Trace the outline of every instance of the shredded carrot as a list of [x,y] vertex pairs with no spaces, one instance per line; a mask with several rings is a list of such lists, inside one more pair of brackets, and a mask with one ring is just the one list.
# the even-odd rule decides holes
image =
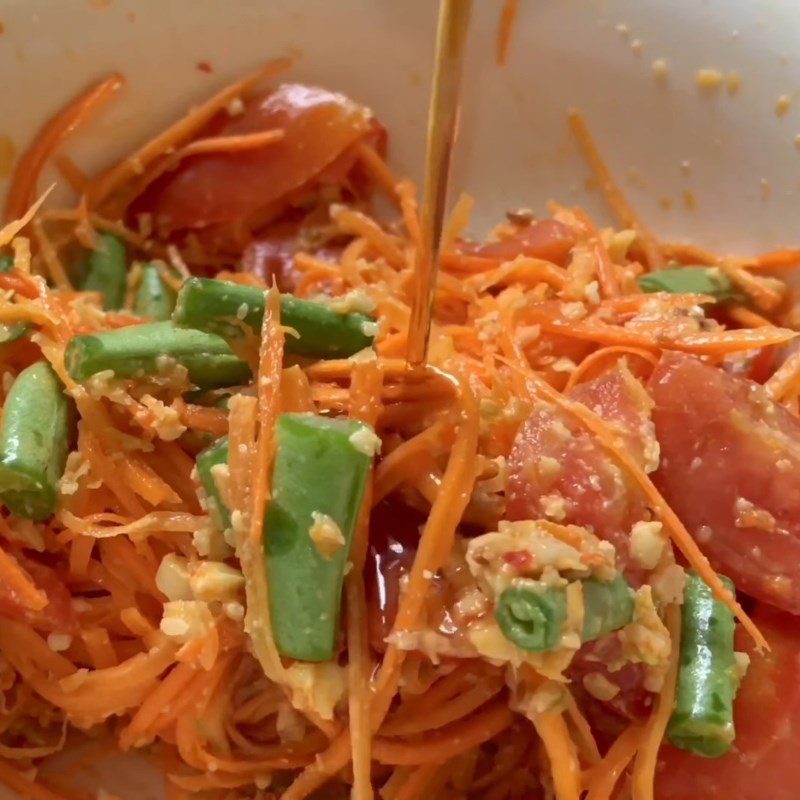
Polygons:
[[112,74],[83,92],[55,115],[44,127],[19,160],[7,195],[4,214],[7,222],[20,218],[34,201],[41,172],[49,160],[66,139],[89,121],[124,85],[124,79],[119,74]]
[[60,794],[46,787],[39,781],[29,778],[20,770],[5,760],[0,760],[0,782],[19,796],[31,800],[68,800]]
[[574,371],[570,373],[564,391],[567,392],[572,388],[582,382],[590,380],[605,371],[611,368],[623,358],[631,368],[631,357],[645,363],[643,377],[647,378],[659,360],[651,351],[629,346],[609,346],[601,348],[583,359]]
[[[353,568],[345,578],[346,624],[348,651],[349,722],[354,780],[352,795],[353,800],[370,800],[373,796],[371,780],[372,746],[370,725],[371,709],[370,677],[374,668],[368,644],[367,607],[362,577],[368,549],[369,517],[372,501],[371,484],[366,491],[350,556]],[[361,420],[374,427],[380,410],[381,402],[380,392],[383,375],[376,361],[355,365],[351,385],[350,417]]]
[[472,212],[475,206],[475,199],[470,195],[466,193],[461,193],[453,207],[445,223],[442,234],[440,249],[444,251],[453,249],[455,247],[457,240],[466,229],[469,224]]
[[497,36],[496,49],[497,52],[496,57],[498,66],[503,66],[506,64],[514,25],[517,17],[519,6],[519,0],[504,0]]
[[180,407],[180,417],[182,424],[191,429],[211,433],[221,437],[228,432],[228,414],[221,409],[211,407],[182,403]]
[[393,267],[398,268],[405,266],[405,258],[394,239],[382,229],[375,221],[358,211],[342,208],[334,216],[334,222],[342,232],[363,237]]
[[541,738],[549,759],[555,793],[557,800],[579,800],[581,792],[580,773],[576,749],[569,734],[563,715],[555,712],[545,712],[533,716],[532,720],[537,732]]
[[658,752],[673,710],[679,664],[679,657],[681,630],[681,609],[677,606],[670,606],[666,612],[666,623],[671,639],[671,654],[668,669],[664,677],[663,685],[654,710],[645,726],[634,764],[632,795],[634,800],[654,800],[654,781]]
[[190,111],[186,116],[146,143],[87,187],[86,194],[91,208],[95,208],[127,181],[143,171],[151,162],[172,148],[179,146],[203,127],[212,117],[232,100],[240,96],[261,81],[274,76],[288,67],[291,62],[287,59],[277,59],[252,72],[223,89],[207,101]]
[[578,111],[573,109],[569,113],[569,120],[572,131],[585,156],[596,176],[608,203],[622,225],[635,230],[638,235],[650,269],[655,270],[662,269],[664,265],[662,254],[654,236],[635,213],[617,184],[606,165],[583,117]]
[[789,395],[800,385],[800,350],[793,353],[774,373],[764,385],[766,391],[770,397],[779,402],[783,401]]
[[727,311],[728,316],[737,323],[744,327],[751,328],[757,328],[772,327],[773,323],[769,319],[746,307],[737,305],[729,307]]
[[412,740],[396,741],[379,737],[374,740],[373,746],[376,759],[385,764],[410,765],[419,765],[429,763],[441,763],[494,737],[504,730],[512,723],[514,716],[508,707],[507,700],[503,698],[485,707],[483,711],[469,719],[447,727],[438,732],[426,735],[418,742]]
[[756,260],[753,266],[760,269],[771,270],[792,269],[800,265],[800,249],[795,249],[785,248],[765,253],[759,256]]
[[392,800],[416,800],[424,794],[434,779],[438,771],[442,769],[442,765],[435,763],[423,764],[409,773],[407,778],[400,788],[393,796]]
[[69,291],[73,288],[56,250],[46,234],[41,220],[37,219],[33,221],[33,230],[54,285],[59,289]]
[[737,288],[748,294],[759,309],[766,311],[774,310],[780,303],[782,299],[782,293],[777,290],[769,278],[751,274],[746,268],[726,262],[722,262],[716,267],[725,274]]
[[18,597],[21,604],[26,608],[32,611],[39,611],[45,608],[49,602],[45,593],[39,589],[13,556],[0,547],[0,575],[4,584]]
[[568,693],[566,714],[568,720],[577,734],[577,744],[580,756],[585,763],[595,765],[601,761],[600,753],[589,722],[582,713],[572,693]]
[[78,194],[82,194],[88,182],[87,176],[74,162],[70,157],[65,154],[60,154],[55,159],[55,163],[59,171],[67,181],[72,189]]
[[247,134],[228,136],[220,136],[194,140],[176,152],[177,161],[194,155],[245,151],[253,149],[259,149],[267,145],[282,141],[284,137],[284,131],[279,129]]
[[642,737],[647,729],[637,723],[632,723],[614,742],[603,759],[591,769],[585,785],[587,791],[586,800],[610,800],[615,787],[621,775],[633,759],[640,745]]
[[365,141],[361,141],[356,146],[359,158],[366,171],[369,173],[376,185],[380,186],[389,197],[396,202],[398,198],[397,188],[398,180],[386,162],[372,145]]

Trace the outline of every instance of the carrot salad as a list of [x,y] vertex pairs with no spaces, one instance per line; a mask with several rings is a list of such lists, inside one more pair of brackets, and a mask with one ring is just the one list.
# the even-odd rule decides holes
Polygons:
[[[683,800],[721,796],[791,798],[800,759],[798,631],[792,615],[800,613],[800,454],[797,249],[742,259],[660,239],[636,214],[615,184],[579,112],[568,120],[618,222],[606,228],[577,208],[550,203],[548,218],[513,209],[482,239],[468,235],[473,198],[460,197],[445,228],[428,363],[412,369],[405,364],[420,231],[416,189],[388,166],[386,130],[369,110],[339,93],[277,80],[287,64],[278,60],[223,89],[122,159],[91,175],[60,151],[126,85],[118,74],[92,85],[47,122],[17,164],[0,233],[0,682],[0,783],[33,800],[84,800],[79,771],[118,752],[137,751],[163,773],[166,798],[423,798]],[[48,202],[43,170],[58,168],[76,196],[65,208]],[[508,2],[499,39],[504,54],[517,5]]]

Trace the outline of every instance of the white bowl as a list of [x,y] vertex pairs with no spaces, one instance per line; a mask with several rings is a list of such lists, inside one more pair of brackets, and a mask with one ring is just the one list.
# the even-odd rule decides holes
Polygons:
[[[582,109],[617,179],[654,230],[665,239],[691,240],[730,252],[743,252],[795,242],[800,172],[800,96],[799,16],[791,0],[523,0],[506,68],[495,64],[495,40],[501,0],[476,0],[454,189],[466,189],[478,198],[475,229],[479,232],[509,208],[527,206],[542,212],[547,199],[584,204],[591,213],[609,219],[598,193],[586,190],[587,169],[567,131],[565,112],[570,105]],[[392,133],[391,157],[398,170],[419,179],[436,8],[433,0],[223,0],[0,0],[0,75],[4,76],[0,131],[22,148],[45,118],[90,81],[116,68],[130,81],[116,102],[65,148],[87,169],[102,166],[230,79],[275,55],[298,55],[291,77],[340,89],[372,107]],[[694,75],[702,67],[739,72],[742,86],[737,93],[700,91]],[[782,94],[798,101],[783,117],[776,116],[775,105]],[[660,84],[651,67],[655,59],[667,60],[667,79]],[[683,200],[687,191],[697,200],[694,211]],[[210,75],[197,70],[201,60],[213,66]]]
[[[527,206],[542,212],[547,199],[583,204],[591,214],[610,219],[598,193],[585,188],[589,172],[567,130],[566,111],[572,105],[583,111],[614,174],[645,220],[665,239],[690,240],[729,252],[748,252],[798,241],[800,148],[794,138],[800,133],[800,54],[800,15],[793,0],[523,0],[506,68],[495,65],[495,42],[501,0],[476,0],[454,188],[469,191],[477,198],[475,232],[481,232],[509,208]],[[371,106],[392,133],[391,158],[398,171],[420,179],[436,5],[431,0],[0,0],[1,132],[22,149],[48,116],[89,82],[114,69],[124,73],[129,83],[118,99],[65,148],[85,170],[102,167],[223,84],[271,57],[293,53],[298,59],[288,76],[338,89]],[[106,788],[145,797],[160,796],[161,784],[137,768],[125,771],[116,764],[106,769]],[[737,93],[700,91],[694,75],[702,67],[739,72],[742,86]],[[798,101],[783,117],[776,116],[775,104],[782,94]],[[667,61],[667,80],[658,82],[651,64],[659,58]],[[697,207],[690,211],[683,198],[690,191]],[[197,69],[199,61],[212,65],[210,75]],[[7,190],[8,177],[2,176],[0,192]]]

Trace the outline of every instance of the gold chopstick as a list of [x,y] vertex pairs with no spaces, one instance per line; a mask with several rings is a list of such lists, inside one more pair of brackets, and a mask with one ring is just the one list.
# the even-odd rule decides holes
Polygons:
[[454,146],[459,108],[461,78],[466,39],[473,0],[440,0],[434,68],[430,96],[422,204],[420,213],[421,245],[416,257],[416,280],[407,347],[407,361],[412,365],[422,364],[426,360],[446,200],[451,157]]

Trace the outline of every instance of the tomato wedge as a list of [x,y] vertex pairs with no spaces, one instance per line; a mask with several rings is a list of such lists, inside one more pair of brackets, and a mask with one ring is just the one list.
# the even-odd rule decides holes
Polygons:
[[750,638],[739,629],[737,633],[737,649],[750,652],[751,663],[734,704],[736,739],[732,751],[719,759],[705,759],[664,744],[660,753],[655,796],[656,800],[710,800],[718,798],[735,798],[739,800],[797,800],[800,781],[800,630],[795,618],[761,605],[752,616],[770,644],[772,651],[762,656],[755,653]]
[[17,620],[24,620],[33,627],[46,632],[73,632],[78,625],[69,590],[53,569],[30,559],[17,555],[17,559],[33,580],[37,587],[46,593],[48,603],[42,610],[34,612],[26,608],[19,600],[15,592],[4,583],[0,581],[0,617]]
[[544,259],[558,264],[563,264],[576,241],[576,235],[568,226],[554,219],[548,219],[522,227],[510,238],[495,242],[476,244],[463,243],[461,247],[462,251],[469,254],[509,261],[521,255]]
[[197,155],[187,158],[177,169],[158,180],[137,204],[140,210],[150,210],[158,227],[171,230],[202,226],[244,219],[313,180],[335,161],[346,149],[371,131],[370,112],[343,95],[314,87],[297,84],[285,84],[269,94],[248,101],[242,113],[213,128],[213,136],[230,136],[280,129],[285,133],[283,141],[241,152]]
[[[620,469],[592,435],[571,418],[551,406],[542,404],[535,409],[518,434],[509,459],[510,470],[507,497],[507,515],[509,519],[533,519],[546,517],[567,523],[590,527],[600,537],[613,543],[617,549],[618,563],[625,567],[629,560],[629,533],[634,523],[647,518],[647,506],[639,492],[630,485]],[[620,366],[574,388],[570,396],[586,405],[616,427],[622,441],[644,467],[651,470],[655,467],[658,453],[649,416],[651,403],[645,390],[624,366]]]
[[729,576],[740,590],[785,610],[800,614],[800,451],[800,421],[787,410],[771,400],[761,386],[681,353],[665,353],[651,376],[649,387],[655,403],[653,418],[662,453],[661,464],[653,480],[717,569]]

